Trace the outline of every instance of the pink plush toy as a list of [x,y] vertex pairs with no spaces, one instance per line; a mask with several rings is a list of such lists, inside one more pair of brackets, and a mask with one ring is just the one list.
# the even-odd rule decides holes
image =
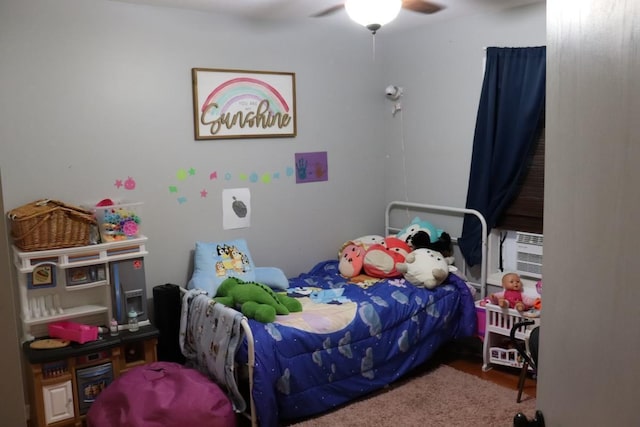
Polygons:
[[384,237],[377,235],[366,235],[344,243],[338,254],[339,260],[339,264],[338,268],[342,276],[349,278],[357,276],[361,273],[363,269],[364,257],[367,250],[372,246],[376,244],[380,244],[384,242]]
[[390,278],[402,276],[397,270],[396,265],[404,262],[407,255],[411,250],[408,244],[402,240],[392,236],[384,238],[380,236],[371,235],[373,236],[367,236],[345,243],[339,253],[339,263],[338,268],[340,272],[344,277],[351,278],[359,275],[364,272],[369,276],[377,278]]
[[411,249],[405,241],[395,237],[386,237],[383,243],[373,245],[366,251],[363,264],[364,270],[367,275],[378,278],[389,278],[400,277],[401,273],[397,269],[397,264],[405,262],[407,256]]
[[366,250],[363,246],[352,243],[345,246],[340,253],[339,266],[339,270],[342,275],[349,278],[357,276],[361,271],[363,267],[364,254]]
[[523,286],[520,277],[517,273],[507,273],[502,278],[502,286],[504,290],[490,295],[490,299],[493,304],[496,304],[503,308],[513,308],[520,312],[522,312],[532,307],[534,303],[534,299],[523,294]]

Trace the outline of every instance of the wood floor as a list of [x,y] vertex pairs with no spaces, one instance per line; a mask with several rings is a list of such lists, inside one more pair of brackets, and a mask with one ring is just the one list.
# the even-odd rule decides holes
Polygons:
[[[434,363],[442,363],[467,373],[475,375],[483,379],[514,390],[514,400],[517,393],[520,370],[515,368],[500,366],[495,366],[485,372],[482,369],[483,364],[482,355],[482,342],[478,339],[474,339],[464,342],[454,343],[444,348],[435,358]],[[529,375],[525,381],[523,390],[525,394],[533,397],[537,397],[536,390],[536,379]]]

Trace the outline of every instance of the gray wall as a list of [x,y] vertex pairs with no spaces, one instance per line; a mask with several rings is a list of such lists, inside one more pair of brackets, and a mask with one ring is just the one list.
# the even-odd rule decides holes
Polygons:
[[[546,40],[545,3],[509,9],[491,14],[478,15],[391,35],[378,42],[384,54],[384,77],[387,81],[404,87],[404,95],[401,100],[403,111],[394,117],[385,134],[388,142],[383,145],[386,153],[385,174],[385,197],[386,201],[407,198],[442,205],[465,206],[476,116],[484,70],[482,65],[486,46],[515,47],[544,45]],[[386,113],[390,117],[392,104],[388,101]],[[454,224],[447,228],[457,234]]]
[[617,1],[614,8],[610,1],[571,2],[550,0],[548,6],[547,126],[546,131],[544,292],[538,400],[548,426],[640,426],[640,414],[637,401],[640,372],[636,365],[640,351],[640,332],[637,327],[640,316],[640,288],[637,277],[636,258],[640,237],[638,184],[640,180],[640,129],[637,123],[640,112],[640,46],[640,3],[635,0]]
[[[336,26],[327,21],[310,19],[302,24],[274,22],[260,25],[223,16],[102,1],[65,0],[54,2],[30,0],[2,4],[1,48],[3,56],[0,86],[0,158],[6,210],[45,196],[75,203],[90,203],[105,198],[143,201],[143,231],[149,237],[148,286],[169,282],[184,283],[190,274],[185,260],[195,241],[247,237],[257,265],[280,265],[289,276],[308,269],[315,260],[333,255],[337,247],[347,238],[382,230],[382,204],[400,198],[464,206],[476,110],[482,76],[483,47],[491,45],[544,45],[544,4],[446,22],[399,34],[380,32],[376,40],[376,56],[372,59],[371,38],[359,25]],[[298,134],[297,138],[197,141],[193,139],[190,68],[194,67],[229,68],[296,72]],[[225,188],[250,187],[253,215],[251,228],[232,231],[222,229],[220,192]],[[296,185],[293,178],[284,176],[286,167],[293,167],[295,152],[328,151],[329,182]],[[391,117],[392,103],[382,96],[386,84],[399,84],[405,88],[401,113]],[[280,172],[281,177],[268,184],[240,180],[240,174]],[[137,182],[135,191],[115,188],[114,181],[132,176]],[[183,182],[176,179],[177,170],[195,168],[198,175]],[[221,176],[215,181],[208,180],[210,170]],[[169,193],[170,185],[178,185],[180,194]],[[208,190],[208,198],[200,199],[199,190]],[[233,177],[229,182],[220,177],[228,171]],[[187,196],[187,203],[177,203],[177,196]]]
[[[382,169],[382,142],[378,137],[384,125],[379,119],[385,102],[378,89],[379,73],[371,65],[370,38],[357,26],[329,31],[316,19],[304,25],[275,23],[261,26],[223,16],[97,0],[64,0],[55,2],[30,0],[2,5],[3,62],[0,110],[2,118],[0,155],[5,191],[6,210],[45,196],[75,203],[95,202],[105,197],[143,201],[143,229],[150,239],[147,265],[149,284],[186,283],[188,254],[195,241],[246,237],[257,265],[279,265],[290,275],[312,267],[313,260],[332,256],[346,236],[381,229],[383,174],[370,172]],[[229,68],[296,72],[298,138],[193,141],[191,67]],[[221,195],[222,188],[250,187],[253,213],[251,228],[233,231],[222,230]],[[329,182],[296,185],[294,178],[285,176],[286,167],[293,167],[295,152],[328,151]],[[253,173],[281,174],[269,184],[253,183],[239,177]],[[116,189],[113,182],[131,176],[138,182],[135,190]],[[197,176],[179,182],[176,171],[194,167]],[[210,171],[218,171],[219,180],[209,180]],[[178,185],[179,194],[169,192],[170,185]],[[200,189],[209,191],[208,198],[200,198]],[[227,182],[223,177],[227,172],[234,177]],[[176,201],[184,195],[186,203]]]
[[[545,43],[545,7],[541,5],[442,23],[395,35],[381,31],[376,37],[376,57],[372,59],[371,38],[359,25],[336,26],[325,20],[309,20],[302,23],[255,23],[202,13],[140,6],[101,0],[27,0],[0,3],[0,166],[5,211],[44,196],[82,204],[107,197],[143,201],[144,233],[149,236],[147,267],[148,288],[168,282],[183,284],[188,280],[190,251],[195,241],[246,237],[257,265],[278,265],[290,276],[309,269],[318,259],[333,257],[340,244],[348,238],[382,231],[384,204],[395,198],[464,206],[475,118],[482,77],[483,46],[536,45]],[[296,72],[298,132],[297,138],[214,141],[193,141],[190,68],[195,67],[229,68]],[[250,187],[253,209],[252,228],[233,231],[222,230],[220,195],[223,188]],[[297,185],[283,175],[285,168],[293,166],[294,152],[328,151],[329,182]],[[193,180],[181,184],[189,199],[180,205],[168,188],[176,183],[176,171],[193,167],[199,172]],[[390,83],[405,86],[402,114],[391,116],[392,103],[383,97],[383,88]],[[239,174],[281,172],[281,178],[265,184],[239,180]],[[116,179],[135,178],[138,187],[131,191],[113,187]],[[231,172],[233,180],[208,181],[208,171]],[[210,191],[206,200],[199,197],[201,187]]]
[[[15,306],[16,294],[15,287],[10,285],[12,281],[8,234],[4,221],[0,221],[0,342],[5,343],[3,350],[0,354],[0,397],[3,408],[1,415],[3,425],[12,426],[19,426],[24,425],[25,410],[24,410],[22,377],[20,368],[21,364],[21,355],[18,343],[18,329]],[[0,208],[3,208],[2,197],[2,181],[0,177]]]

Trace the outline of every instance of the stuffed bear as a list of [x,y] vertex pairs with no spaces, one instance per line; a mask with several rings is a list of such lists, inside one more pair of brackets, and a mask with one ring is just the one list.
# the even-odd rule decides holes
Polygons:
[[419,230],[411,236],[411,245],[414,249],[423,248],[430,249],[443,255],[445,258],[453,256],[453,249],[452,240],[449,234],[443,231],[437,239],[438,240],[433,241],[428,233],[423,230]]
[[416,286],[432,289],[443,283],[448,276],[449,272],[449,266],[452,262],[452,258],[447,258],[438,252],[430,249],[423,248],[419,248],[408,254],[404,263],[398,263],[396,266],[397,270],[403,274],[405,279]]
[[231,277],[224,280],[219,287],[214,300],[226,306],[238,309],[247,317],[265,323],[274,322],[276,314],[285,315],[291,312],[299,312],[303,310],[300,301],[288,296],[274,292],[270,287],[256,282],[245,282],[235,277]]
[[523,285],[519,275],[516,273],[505,273],[502,278],[502,283],[503,291],[491,294],[490,299],[492,303],[498,305],[503,308],[511,308],[515,309],[519,312],[522,312],[532,307],[535,301],[536,300],[523,294]]
[[427,221],[422,220],[418,217],[415,217],[408,226],[398,232],[395,237],[396,237],[404,241],[415,249],[412,245],[412,237],[419,232],[424,236],[428,236],[430,243],[436,242],[442,233],[444,231],[437,228]]

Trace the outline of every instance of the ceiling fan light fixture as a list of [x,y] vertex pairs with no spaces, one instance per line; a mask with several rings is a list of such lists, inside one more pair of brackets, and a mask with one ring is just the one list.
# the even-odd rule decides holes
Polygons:
[[373,34],[381,27],[390,22],[397,17],[402,5],[402,0],[346,0],[344,5],[347,13],[350,18],[357,23],[368,28]]

